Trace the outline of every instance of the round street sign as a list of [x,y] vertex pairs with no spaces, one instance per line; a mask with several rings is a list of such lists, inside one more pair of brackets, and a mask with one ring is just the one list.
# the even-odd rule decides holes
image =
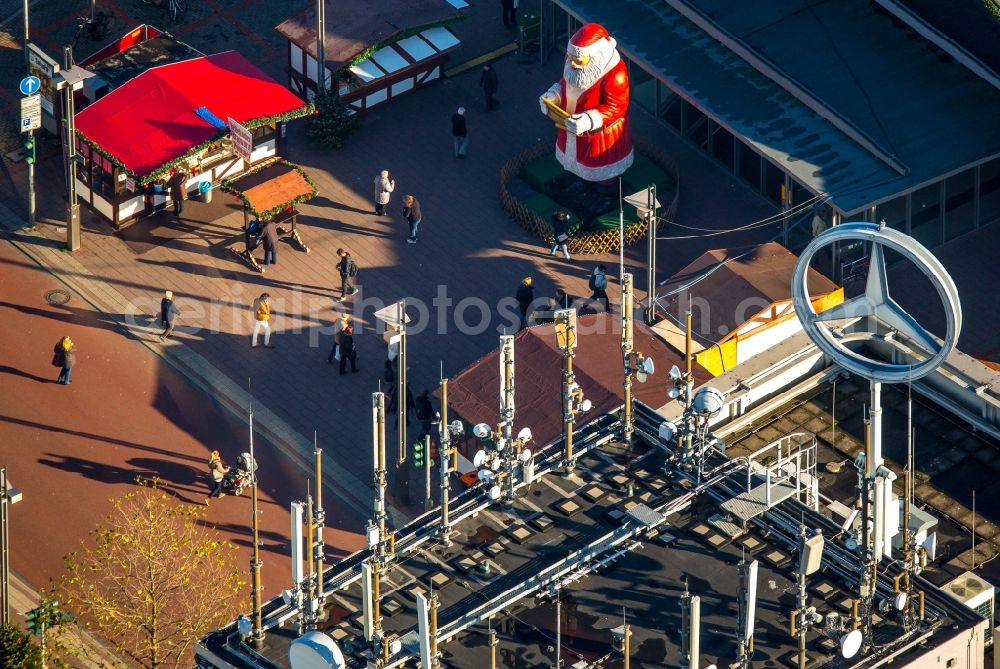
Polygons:
[[24,95],[32,95],[38,92],[40,88],[40,81],[38,77],[32,76],[27,76],[22,79],[20,83],[20,92]]

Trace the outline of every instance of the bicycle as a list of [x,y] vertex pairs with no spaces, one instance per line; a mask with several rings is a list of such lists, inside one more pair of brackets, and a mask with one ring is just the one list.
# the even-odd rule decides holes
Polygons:
[[114,16],[103,11],[97,11],[92,20],[89,16],[78,17],[77,24],[72,45],[75,47],[81,36],[86,33],[89,39],[95,41],[104,40],[114,27],[116,21]]
[[149,6],[155,6],[163,8],[169,15],[170,19],[175,22],[188,10],[188,5],[187,0],[141,0],[142,4]]

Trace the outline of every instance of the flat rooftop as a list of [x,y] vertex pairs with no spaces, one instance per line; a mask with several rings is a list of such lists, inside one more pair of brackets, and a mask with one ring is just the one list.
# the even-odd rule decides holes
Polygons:
[[[556,658],[555,591],[561,601],[561,647],[564,666],[607,658],[606,667],[617,667],[610,630],[621,625],[623,614],[632,625],[632,661],[643,667],[676,667],[680,640],[680,597],[685,588],[702,599],[702,665],[727,666],[736,659],[737,565],[741,559],[759,560],[754,660],[768,667],[795,666],[797,642],[788,632],[788,617],[795,604],[796,529],[800,522],[824,531],[828,538],[823,570],[809,579],[809,599],[823,613],[850,614],[858,559],[845,545],[837,524],[790,497],[745,523],[737,523],[721,509],[721,502],[741,494],[747,471],[720,454],[711,455],[702,487],[672,467],[665,468],[665,450],[655,443],[660,416],[639,404],[636,445],[630,451],[614,438],[617,420],[607,414],[579,430],[577,439],[578,465],[569,476],[560,470],[561,447],[557,441],[535,454],[538,479],[522,488],[511,506],[489,501],[481,484],[452,501],[455,540],[448,548],[432,537],[439,516],[433,510],[400,530],[396,551],[381,589],[384,630],[401,635],[406,653],[416,654],[416,594],[434,592],[440,597],[439,634],[450,639],[441,645],[444,667],[488,666],[487,625],[499,631],[499,656],[504,667],[549,667]],[[366,550],[327,570],[328,618],[318,627],[338,642],[352,668],[366,666],[361,589],[357,566]],[[897,615],[874,616],[874,636],[878,646],[908,654],[906,644],[919,632],[931,631],[931,647],[975,625],[973,614],[922,583],[927,592],[928,617],[907,635]],[[264,655],[272,667],[288,668],[287,645],[299,635],[295,614],[274,601],[265,617],[283,623],[267,631]],[[236,666],[249,666],[231,627],[206,637],[201,648]],[[837,641],[812,631],[807,645],[811,666],[851,666],[839,658]],[[880,591],[891,592],[889,582],[880,582]]]

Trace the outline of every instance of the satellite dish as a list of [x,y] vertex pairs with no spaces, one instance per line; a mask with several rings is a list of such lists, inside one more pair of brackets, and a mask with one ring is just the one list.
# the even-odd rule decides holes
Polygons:
[[337,644],[329,636],[317,631],[308,631],[289,645],[288,658],[292,669],[345,669],[346,663],[343,655]]
[[671,380],[675,382],[681,380],[682,374],[680,370],[677,365],[673,365],[669,370],[668,375]]
[[840,642],[840,649],[842,657],[846,659],[851,659],[857,654],[860,649],[863,639],[863,635],[861,630],[854,630],[841,637]]
[[590,410],[593,406],[591,400],[585,399],[580,405],[580,409],[582,412],[586,412]]
[[721,412],[725,405],[725,397],[723,393],[715,388],[706,386],[701,388],[696,392],[692,401],[692,406],[695,412],[701,416],[710,418],[716,416]]
[[499,457],[494,455],[489,461],[488,465],[493,471],[497,471],[500,469],[502,462]]
[[401,651],[403,646],[401,640],[397,638],[398,639],[393,639],[390,645],[390,650],[392,655],[396,655]]
[[516,438],[524,443],[526,443],[532,439],[532,433],[529,427],[525,427],[520,430]]
[[640,369],[635,372],[636,380],[641,383],[645,383],[648,377],[648,374]]
[[906,605],[907,599],[907,595],[904,591],[896,594],[893,600],[893,604],[894,608],[898,611],[903,611]]
[[478,438],[483,439],[490,435],[491,430],[489,426],[485,423],[480,423],[475,425],[473,429],[473,434]]
[[845,541],[845,545],[849,550],[853,551],[858,548],[858,544],[857,540],[853,537],[848,537]]
[[639,363],[639,371],[647,375],[654,374],[654,364],[651,358],[646,357],[641,359]]
[[659,425],[658,436],[661,440],[668,441],[672,441],[677,434],[677,428],[671,421],[665,421]]
[[532,453],[530,449],[526,448],[521,451],[520,458],[522,462],[527,463],[532,458]]
[[488,483],[493,480],[495,476],[494,472],[488,469],[484,469],[477,472],[478,479],[484,482]]
[[501,495],[501,490],[499,486],[495,485],[490,489],[489,494],[491,500],[498,500]]
[[475,454],[473,459],[473,463],[476,468],[481,467],[486,462],[487,456],[486,452],[480,448]]
[[667,393],[668,397],[671,399],[675,399],[679,397],[680,395],[680,390],[676,388],[670,388]]
[[449,426],[449,430],[452,435],[459,435],[464,433],[464,426],[462,421],[455,419]]

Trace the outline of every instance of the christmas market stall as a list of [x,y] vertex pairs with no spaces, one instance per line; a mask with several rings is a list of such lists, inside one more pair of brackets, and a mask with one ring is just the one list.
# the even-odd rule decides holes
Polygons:
[[276,26],[276,30],[288,40],[288,87],[305,100],[312,100],[318,89],[319,72],[318,59],[323,59],[323,71],[342,101],[353,111],[362,112],[441,77],[448,52],[461,42],[447,26],[463,17],[462,13],[442,0],[382,0],[376,5],[366,0],[325,0],[325,24],[337,27],[326,31],[322,57],[317,54],[317,6],[312,6]]
[[76,115],[77,147],[81,161],[76,185],[81,198],[117,228],[164,208],[176,195],[200,192],[208,199],[215,184],[249,170],[253,165],[277,155],[285,121],[311,114],[313,109],[234,50],[154,67],[125,82]]
[[264,224],[274,224],[278,235],[287,237],[301,250],[308,254],[309,250],[295,227],[299,213],[295,205],[310,199],[317,194],[316,186],[302,168],[285,160],[276,157],[266,160],[246,173],[222,183],[220,189],[242,200],[244,215],[245,247],[241,250],[234,248],[230,249],[251,268],[263,273],[264,269],[253,255],[253,251],[259,243]]

